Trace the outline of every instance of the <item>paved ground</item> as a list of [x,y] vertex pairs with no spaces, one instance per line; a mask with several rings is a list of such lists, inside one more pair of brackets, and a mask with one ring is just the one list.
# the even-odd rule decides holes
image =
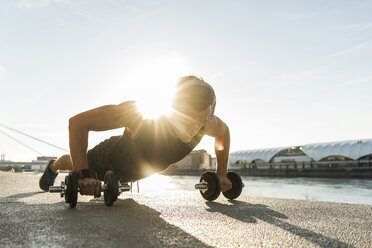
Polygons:
[[361,205],[267,198],[243,195],[236,201],[227,201],[222,195],[217,201],[209,203],[204,201],[198,192],[169,190],[148,190],[137,193],[123,193],[120,199],[111,207],[106,207],[101,200],[91,200],[94,198],[80,196],[76,209],[70,209],[58,194],[42,193],[38,187],[38,177],[34,175],[0,172],[0,247],[7,247],[174,247],[372,247],[372,205]]

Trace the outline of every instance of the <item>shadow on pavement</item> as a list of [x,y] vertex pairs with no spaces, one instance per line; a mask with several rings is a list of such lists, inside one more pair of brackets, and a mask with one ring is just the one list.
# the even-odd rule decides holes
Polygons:
[[[21,201],[3,202],[0,206],[0,221],[2,225],[0,233],[0,239],[5,246],[70,247],[180,247],[210,247],[190,234],[162,219],[159,212],[147,206],[139,204],[132,199],[120,199],[111,207],[107,207],[101,202],[78,202],[77,207],[73,209],[63,202],[48,204],[27,204]],[[10,196],[6,198],[18,199],[38,194],[38,191]]]
[[215,202],[206,202],[206,205],[211,209],[207,209],[207,211],[212,212],[218,212],[243,222],[250,223],[257,223],[256,219],[258,219],[283,229],[293,234],[301,237],[321,247],[344,247],[353,248],[354,246],[338,241],[334,239],[300,227],[291,224],[284,221],[280,219],[287,219],[288,217],[276,211],[272,210],[265,205],[259,204],[252,204],[245,202],[234,200],[230,200],[228,201],[234,205],[227,205]]
[[38,191],[40,192],[33,192],[21,193],[0,198],[1,200],[8,199],[18,199],[16,200],[29,197],[43,193],[45,192],[41,191]]

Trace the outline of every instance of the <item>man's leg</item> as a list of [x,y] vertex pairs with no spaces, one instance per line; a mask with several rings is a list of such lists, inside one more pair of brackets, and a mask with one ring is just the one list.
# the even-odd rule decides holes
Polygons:
[[42,190],[47,191],[49,190],[49,186],[53,185],[59,171],[73,170],[72,161],[70,155],[67,154],[62,156],[56,160],[51,160],[49,161],[43,174],[40,178],[39,182],[39,186]]
[[73,166],[71,158],[69,154],[67,154],[60,157],[50,165],[50,167],[51,171],[55,174],[59,172],[60,171],[69,171],[73,170]]

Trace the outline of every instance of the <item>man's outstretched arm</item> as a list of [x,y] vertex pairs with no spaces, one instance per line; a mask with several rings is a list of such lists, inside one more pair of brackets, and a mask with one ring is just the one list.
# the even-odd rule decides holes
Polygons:
[[228,191],[232,186],[230,181],[227,177],[228,167],[228,159],[230,147],[230,135],[228,126],[219,118],[217,116],[213,116],[207,123],[206,128],[206,134],[215,138],[215,149],[217,164],[216,172],[220,179],[221,180],[222,192]]

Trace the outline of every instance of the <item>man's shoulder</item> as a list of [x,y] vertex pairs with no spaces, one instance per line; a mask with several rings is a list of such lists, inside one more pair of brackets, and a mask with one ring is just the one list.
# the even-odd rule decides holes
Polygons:
[[220,135],[222,131],[224,131],[227,127],[227,126],[220,118],[215,115],[214,115],[206,122],[205,129],[205,134],[209,136],[216,137]]
[[132,116],[138,116],[138,117],[142,116],[141,112],[140,112],[136,101],[132,100],[127,100],[129,101],[125,101],[117,105],[120,110],[121,111],[123,115],[128,115],[128,114]]
[[117,105],[121,114],[121,118],[128,124],[126,126],[133,130],[135,130],[137,126],[141,123],[143,119],[142,115],[138,109],[137,104],[137,102],[133,100],[128,100],[130,101],[125,101]]
[[128,100],[123,102],[117,105],[120,107],[125,108],[137,108],[137,102],[134,100]]

